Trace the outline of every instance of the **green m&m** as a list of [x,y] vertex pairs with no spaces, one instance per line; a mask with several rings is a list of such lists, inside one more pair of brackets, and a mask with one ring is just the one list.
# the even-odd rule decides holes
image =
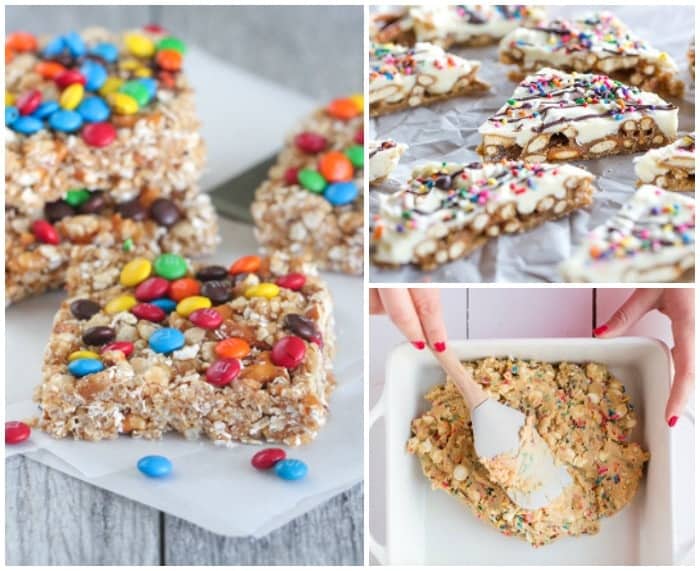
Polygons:
[[174,280],[185,276],[187,272],[187,263],[180,255],[167,253],[158,256],[154,262],[153,267],[157,275],[169,280]]
[[315,193],[322,193],[327,185],[325,178],[317,171],[312,169],[303,169],[298,172],[298,180],[301,185],[308,190]]

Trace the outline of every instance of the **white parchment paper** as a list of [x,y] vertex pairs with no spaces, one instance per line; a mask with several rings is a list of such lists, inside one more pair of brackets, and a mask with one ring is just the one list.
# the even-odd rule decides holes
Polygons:
[[[526,282],[559,281],[558,265],[569,256],[591,228],[601,224],[617,211],[633,194],[636,182],[631,154],[594,160],[573,162],[596,175],[599,192],[590,211],[579,211],[559,221],[548,222],[526,233],[499,237],[488,241],[486,245],[467,258],[450,263],[430,272],[423,272],[412,266],[390,271],[370,265],[370,281],[375,282]],[[409,146],[397,169],[386,183],[371,192],[390,192],[399,188],[415,166],[428,161],[469,162],[481,160],[475,149],[481,141],[477,128],[511,96],[516,84],[508,79],[507,74],[514,67],[498,63],[498,47],[492,46],[485,48],[454,49],[462,57],[481,61],[480,77],[492,85],[491,91],[483,97],[463,97],[431,106],[401,112],[373,119],[370,124],[370,137],[375,139],[392,138]],[[684,133],[694,130],[694,90],[687,64],[686,53],[694,33],[694,8],[690,6],[658,6],[595,6],[599,10],[610,9],[641,37],[649,41],[657,48],[668,52],[676,61],[686,86],[685,98],[672,101],[679,106],[679,132]],[[593,8],[582,6],[547,6],[550,16],[570,18],[589,13]],[[370,196],[370,210],[377,206]]]
[[[303,460],[309,465],[309,475],[301,482],[286,482],[269,473],[261,473],[251,468],[250,459],[260,447],[241,445],[231,448],[217,447],[208,441],[189,442],[174,434],[159,442],[128,438],[96,443],[55,440],[34,429],[28,443],[6,447],[6,455],[21,453],[81,480],[187,520],[216,533],[229,536],[262,536],[363,480],[362,278],[325,274],[335,305],[337,355],[334,363],[338,386],[331,398],[329,420],[313,444],[288,450],[288,456]],[[224,181],[278,151],[285,133],[315,105],[312,100],[233,67],[194,48],[188,55],[188,73],[197,91],[197,102],[209,155],[205,189]],[[16,304],[6,309],[6,420],[20,420],[37,414],[36,405],[30,401],[33,389],[41,381],[41,362],[55,312],[65,294],[54,292]],[[250,226],[220,219],[222,242],[216,254],[207,260],[226,265],[238,257],[258,250]],[[147,454],[162,454],[174,461],[173,475],[161,481],[148,479],[135,469],[137,460]]]

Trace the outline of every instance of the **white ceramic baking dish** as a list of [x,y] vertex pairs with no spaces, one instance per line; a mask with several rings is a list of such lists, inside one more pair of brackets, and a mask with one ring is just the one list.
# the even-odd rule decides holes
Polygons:
[[386,546],[379,545],[370,538],[371,552],[384,564],[522,564],[531,565],[554,564],[672,564],[673,543],[669,432],[664,419],[664,410],[671,379],[671,361],[667,347],[656,340],[632,337],[611,340],[583,339],[501,339],[452,341],[451,346],[463,360],[491,356],[510,356],[548,361],[603,362],[624,384],[637,411],[638,425],[631,437],[652,453],[645,477],[632,503],[614,517],[603,519],[598,535],[562,538],[550,545],[535,549],[520,539],[504,536],[476,518],[461,503],[442,491],[432,491],[416,459],[405,451],[411,420],[428,408],[423,396],[432,385],[443,381],[444,375],[429,352],[418,352],[406,343],[396,347],[388,357],[384,393],[369,417],[372,424],[384,416],[386,445]]

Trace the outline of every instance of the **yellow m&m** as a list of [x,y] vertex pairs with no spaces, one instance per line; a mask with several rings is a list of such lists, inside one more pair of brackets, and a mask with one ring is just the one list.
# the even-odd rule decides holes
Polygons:
[[191,296],[183,299],[177,304],[176,309],[177,313],[183,317],[187,317],[196,310],[210,308],[212,304],[210,299],[208,297],[200,296]]
[[75,351],[69,355],[68,360],[70,362],[79,359],[98,359],[101,357],[97,353],[87,350],[79,350]]
[[115,113],[122,115],[129,115],[137,113],[139,109],[139,103],[132,97],[123,93],[116,92],[109,95],[109,101]]
[[131,309],[137,302],[136,297],[129,295],[121,295],[109,301],[105,306],[104,311],[109,314],[115,314],[123,311],[127,311]]
[[122,286],[131,287],[136,286],[150,276],[152,267],[150,261],[144,258],[136,258],[125,265],[120,274],[120,282]]
[[84,88],[82,84],[78,83],[75,83],[68,86],[60,95],[59,103],[62,108],[69,110],[73,110],[78,107],[84,96]]
[[152,56],[155,51],[155,47],[153,41],[146,35],[135,33],[125,35],[124,39],[124,43],[127,49],[133,56],[145,58]]
[[99,93],[105,97],[113,93],[116,93],[121,86],[125,82],[121,78],[114,76],[108,77],[100,88]]
[[280,288],[276,284],[270,283],[261,283],[254,286],[249,287],[245,292],[245,298],[261,297],[269,299],[279,296]]

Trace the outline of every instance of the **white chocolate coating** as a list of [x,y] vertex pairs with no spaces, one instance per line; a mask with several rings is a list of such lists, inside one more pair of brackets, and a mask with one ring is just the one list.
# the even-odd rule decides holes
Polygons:
[[[563,199],[567,196],[566,181],[572,178],[577,181],[594,179],[592,174],[571,165],[526,164],[521,161],[505,161],[501,163],[481,163],[462,164],[430,163],[415,169],[405,188],[391,195],[379,195],[378,213],[375,219],[375,229],[382,228],[375,240],[375,259],[380,263],[403,264],[415,261],[415,247],[426,238],[441,238],[453,231],[469,226],[477,234],[486,232],[490,216],[506,207],[521,215],[532,214],[543,199],[550,197],[552,202]],[[450,185],[446,189],[438,188],[435,178],[449,173]]]
[[429,41],[438,43],[448,37],[456,44],[467,43],[474,37],[485,35],[498,39],[503,37],[525,21],[530,22],[541,20],[544,16],[544,11],[539,8],[514,5],[510,6],[470,5],[424,5],[410,8],[409,13],[412,20],[417,41]]
[[408,148],[408,146],[389,139],[378,141],[369,141],[368,145],[369,159],[369,180],[370,182],[387,177],[397,166],[401,156]]
[[426,93],[432,95],[442,95],[450,92],[459,79],[474,72],[480,65],[478,61],[466,60],[456,55],[446,52],[438,46],[427,43],[418,43],[412,48],[391,44],[372,44],[370,51],[370,70],[369,87],[370,103],[385,101],[389,103],[396,103],[410,96],[415,87],[420,87]]
[[[510,100],[499,111],[480,126],[479,131],[481,135],[493,135],[514,139],[519,146],[523,147],[540,133],[560,133],[571,127],[576,133],[575,139],[578,144],[585,144],[617,133],[622,122],[629,120],[637,121],[644,117],[651,117],[665,136],[670,139],[676,138],[678,122],[678,108],[668,103],[656,94],[643,91],[614,81],[603,75],[592,74],[566,73],[550,68],[543,68],[535,74],[529,75],[516,88]],[[601,98],[600,89],[606,95]],[[620,101],[624,102],[621,108]]]
[[643,183],[653,183],[658,177],[667,174],[671,168],[680,168],[685,170],[690,174],[694,175],[695,151],[695,135],[692,133],[681,137],[669,145],[648,151],[643,155],[634,159],[636,176]]
[[633,68],[640,61],[653,63],[659,70],[667,71],[675,74],[678,70],[676,64],[669,55],[654,48],[630,31],[625,24],[610,13],[602,11],[569,21],[559,19],[542,23],[534,27],[522,26],[509,33],[501,42],[500,47],[501,52],[507,52],[511,49],[522,51],[525,69],[535,69],[536,62],[546,62],[556,68],[571,68],[577,60],[586,61],[589,66],[585,69],[594,69],[589,65],[598,60],[599,69],[609,74],[621,69]]
[[643,185],[615,216],[606,223],[593,229],[572,257],[561,266],[561,272],[568,281],[606,282],[662,282],[677,279],[685,270],[694,266],[694,246],[695,202],[693,198],[681,194],[669,192],[652,185]]

